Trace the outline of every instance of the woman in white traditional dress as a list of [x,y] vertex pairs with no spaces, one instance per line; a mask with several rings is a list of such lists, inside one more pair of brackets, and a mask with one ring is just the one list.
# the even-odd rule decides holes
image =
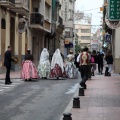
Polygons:
[[59,49],[57,49],[53,55],[51,65],[51,75],[49,76],[53,77],[57,77],[55,78],[59,79],[59,77],[63,77],[64,69],[63,64],[64,66],[63,61],[63,60]]
[[70,78],[77,78],[78,74],[78,70],[75,65],[74,63],[75,59],[75,57],[72,51],[70,49],[70,53],[71,54],[67,55],[67,63],[65,68],[67,77]]
[[49,77],[50,73],[50,67],[49,54],[46,48],[45,47],[42,51],[40,58],[39,64],[38,67],[38,73],[40,78],[47,79]]

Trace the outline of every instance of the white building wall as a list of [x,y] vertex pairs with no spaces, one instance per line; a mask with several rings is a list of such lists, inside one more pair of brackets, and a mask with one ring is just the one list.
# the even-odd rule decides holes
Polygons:
[[115,37],[115,58],[120,58],[120,26],[117,30],[116,28]]
[[114,53],[114,70],[116,73],[120,73],[120,27],[115,30],[115,35],[113,39],[114,41],[113,40],[114,46],[113,47],[114,51],[113,55]]

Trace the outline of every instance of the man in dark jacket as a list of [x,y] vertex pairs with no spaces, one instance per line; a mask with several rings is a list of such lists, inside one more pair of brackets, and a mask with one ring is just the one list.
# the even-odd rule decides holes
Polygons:
[[104,54],[102,52],[98,52],[97,59],[98,67],[98,71],[101,75],[103,71],[103,62]]
[[14,61],[11,57],[12,46],[8,46],[8,50],[5,52],[4,59],[4,65],[6,68],[6,74],[5,81],[5,85],[9,85],[13,82],[10,81],[10,73],[11,65],[11,61]]

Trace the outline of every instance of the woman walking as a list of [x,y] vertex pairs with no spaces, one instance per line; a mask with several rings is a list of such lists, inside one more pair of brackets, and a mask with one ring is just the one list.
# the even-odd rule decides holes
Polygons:
[[53,77],[57,77],[55,78],[60,79],[58,78],[63,76],[64,69],[63,65],[64,66],[62,57],[59,49],[57,49],[53,55],[51,65],[51,71],[50,76]]
[[107,63],[108,67],[108,71],[106,75],[107,76],[111,76],[111,72],[113,68],[113,56],[111,51],[109,49],[105,57],[105,59]]
[[91,56],[91,67],[92,65],[91,70],[92,76],[95,76],[95,73],[94,73],[96,69],[97,57],[96,50],[93,50]]
[[37,79],[38,78],[37,69],[34,63],[33,62],[34,58],[33,60],[33,55],[31,54],[29,49],[28,48],[27,53],[25,56],[24,61],[22,65],[21,78],[25,80],[26,81],[31,81],[31,79]]
[[75,57],[72,51],[70,49],[70,53],[67,57],[67,62],[65,70],[66,70],[66,74],[68,78],[77,78],[78,73],[78,69],[76,67],[74,63],[75,59]]
[[49,77],[50,73],[50,67],[49,54],[47,49],[45,47],[42,51],[42,53],[41,53],[38,67],[38,73],[40,78],[47,79]]

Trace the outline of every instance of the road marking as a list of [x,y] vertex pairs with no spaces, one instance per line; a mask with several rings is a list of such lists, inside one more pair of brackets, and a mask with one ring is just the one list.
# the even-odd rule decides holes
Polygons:
[[79,84],[80,83],[78,83],[73,86],[69,86],[72,87],[68,90],[69,91],[64,94],[71,94],[75,93],[78,88]]
[[7,90],[11,88],[13,89],[14,88],[20,84],[24,82],[25,81],[17,80],[12,80],[13,83],[9,85],[5,85],[5,80],[0,80],[0,92],[5,91],[3,90]]
[[1,92],[5,89],[0,89],[0,93]]

